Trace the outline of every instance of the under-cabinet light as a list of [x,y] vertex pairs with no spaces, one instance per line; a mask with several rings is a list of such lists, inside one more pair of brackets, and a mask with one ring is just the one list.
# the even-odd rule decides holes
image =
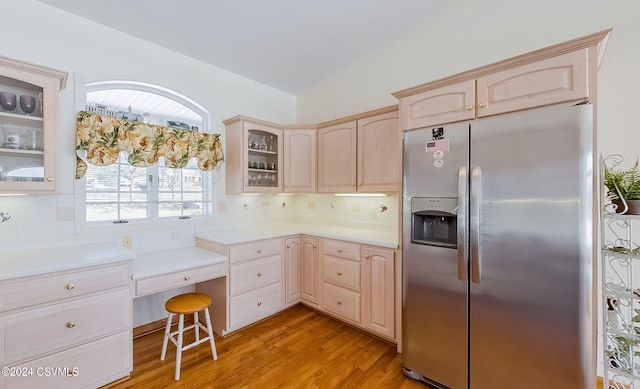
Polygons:
[[336,196],[351,197],[385,197],[388,195],[381,193],[338,193],[334,195]]

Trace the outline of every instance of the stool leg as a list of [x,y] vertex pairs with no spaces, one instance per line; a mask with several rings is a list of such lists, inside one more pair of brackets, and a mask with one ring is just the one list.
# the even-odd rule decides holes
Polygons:
[[163,345],[160,359],[163,360],[165,359],[168,341],[169,337],[172,318],[174,315],[171,313],[169,313],[167,322],[165,330],[165,333],[163,341]]
[[182,349],[183,343],[184,317],[184,315],[180,313],[179,318],[178,336],[177,345],[177,352],[176,363],[175,380],[179,380],[180,378],[181,356],[183,348]]
[[217,353],[214,338],[214,333],[212,329],[212,326],[209,312],[208,308],[204,308],[205,315],[206,325],[209,337],[211,347],[214,361],[215,360],[217,360]]
[[199,324],[198,316],[198,312],[194,312],[194,322],[195,328],[194,326],[195,334],[195,341],[198,342],[200,338],[199,335],[200,328],[199,327],[198,322]]

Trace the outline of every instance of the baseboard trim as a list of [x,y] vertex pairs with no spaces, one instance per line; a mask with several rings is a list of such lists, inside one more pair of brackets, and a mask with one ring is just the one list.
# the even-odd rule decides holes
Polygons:
[[[165,330],[166,323],[166,319],[162,319],[133,328],[133,340],[143,336],[153,333],[163,331]],[[191,316],[185,318],[185,326],[193,324],[193,317]],[[172,326],[178,326],[178,317],[177,315],[172,318]]]

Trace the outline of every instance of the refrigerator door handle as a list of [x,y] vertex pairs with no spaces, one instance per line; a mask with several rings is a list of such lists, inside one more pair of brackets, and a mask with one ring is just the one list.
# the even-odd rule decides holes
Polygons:
[[468,208],[467,194],[468,188],[468,176],[466,167],[459,167],[458,184],[458,208],[456,224],[457,222],[457,242],[458,272],[458,279],[465,281],[467,276],[468,254],[467,242],[468,242],[467,216]]
[[481,277],[481,261],[479,244],[480,236],[479,226],[480,220],[481,177],[481,170],[479,166],[474,166],[471,170],[471,175],[470,184],[471,188],[470,193],[470,202],[469,206],[470,210],[470,226],[469,230],[470,238],[471,263],[470,267],[471,273],[471,281],[474,283],[480,283]]

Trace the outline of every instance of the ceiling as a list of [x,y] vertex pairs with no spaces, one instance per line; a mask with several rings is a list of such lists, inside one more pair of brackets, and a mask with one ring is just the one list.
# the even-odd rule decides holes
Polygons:
[[52,0],[37,0],[147,41],[292,94],[298,94],[368,52],[430,17],[451,0],[190,0]]

